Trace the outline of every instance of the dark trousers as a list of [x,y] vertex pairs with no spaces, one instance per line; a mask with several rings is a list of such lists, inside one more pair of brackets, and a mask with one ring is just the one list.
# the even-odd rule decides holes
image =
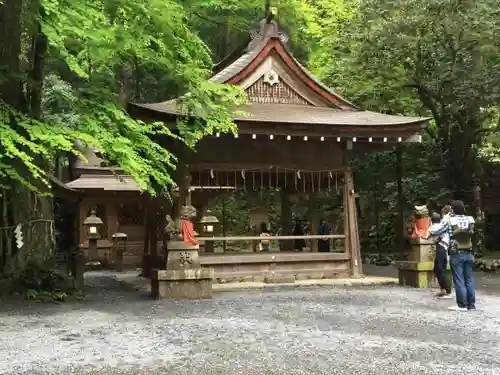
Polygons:
[[450,260],[452,269],[453,280],[455,287],[457,305],[462,308],[475,309],[475,290],[473,270],[475,261],[474,256],[472,252],[458,252],[450,256]]
[[318,252],[328,252],[330,251],[330,247],[329,240],[318,240]]
[[434,265],[434,273],[438,281],[440,288],[448,293],[451,293],[451,288],[450,283],[446,275],[447,266],[448,262],[447,257],[447,249],[440,244],[436,244],[436,253]]

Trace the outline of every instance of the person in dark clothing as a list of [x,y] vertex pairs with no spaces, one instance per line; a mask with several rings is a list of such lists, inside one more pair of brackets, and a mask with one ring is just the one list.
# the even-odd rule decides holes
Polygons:
[[[330,243],[329,239],[319,239],[318,242],[318,252],[329,252],[330,250]],[[329,228],[327,222],[326,224],[326,220],[322,219],[318,229],[318,235],[329,235]]]
[[[446,272],[448,264],[448,249],[450,242],[450,238],[447,232],[446,232],[434,237],[436,241],[436,253],[434,263],[434,274],[438,281],[441,291],[437,295],[438,298],[443,299],[452,299],[451,286],[447,276],[446,277]],[[431,233],[438,227],[442,225],[441,214],[434,212],[431,217],[432,225],[430,229]],[[448,220],[447,218],[443,218],[443,220]]]
[[[301,221],[297,220],[296,219],[295,224],[293,231],[293,235],[296,236],[303,236],[304,232]],[[303,250],[306,246],[306,244],[305,239],[301,238],[302,239],[295,239],[294,242],[294,250],[299,251],[303,251]]]

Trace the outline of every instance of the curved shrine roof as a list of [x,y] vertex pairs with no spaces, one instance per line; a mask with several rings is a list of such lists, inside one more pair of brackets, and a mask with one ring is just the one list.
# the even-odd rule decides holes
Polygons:
[[[291,104],[257,103],[251,103],[238,108],[238,110],[244,113],[233,115],[234,120],[241,122],[279,123],[302,124],[333,125],[374,126],[406,125],[424,123],[429,120],[427,118],[390,115],[369,111],[348,111],[327,107],[321,107]],[[157,112],[176,115],[183,115],[182,110],[177,105],[175,100],[165,102],[146,104],[136,104],[137,106]]]
[[[279,32],[275,21],[261,20],[260,31],[252,33],[251,41],[241,55],[230,56],[216,67],[218,72],[210,78],[213,82],[238,85],[247,92],[250,103],[237,109],[240,113],[232,116],[237,123],[257,123],[328,125],[334,127],[350,128],[355,133],[357,127],[365,129],[383,127],[386,131],[392,129],[410,135],[425,127],[430,118],[388,115],[375,112],[361,110],[325,85],[295,59],[288,50],[286,46],[287,37]],[[174,116],[186,114],[174,99],[166,102],[141,104],[131,103],[130,108],[141,109],[151,113],[172,115]]]

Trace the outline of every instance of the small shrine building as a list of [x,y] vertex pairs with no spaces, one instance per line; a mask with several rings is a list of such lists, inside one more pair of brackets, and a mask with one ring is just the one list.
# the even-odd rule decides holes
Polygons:
[[[260,30],[251,33],[248,44],[238,52],[234,53],[217,65],[211,80],[218,83],[236,85],[246,92],[249,101],[233,116],[239,131],[235,134],[218,134],[202,139],[194,152],[184,152],[179,156],[178,179],[179,192],[177,206],[191,202],[202,213],[211,196],[200,193],[194,198],[187,193],[190,185],[199,187],[200,192],[222,186],[240,189],[257,190],[265,186],[280,189],[282,196],[281,218],[283,233],[270,238],[278,240],[292,240],[292,219],[288,197],[295,193],[307,193],[312,200],[323,191],[338,190],[343,197],[344,223],[342,231],[328,236],[343,241],[342,251],[325,253],[312,252],[302,253],[283,251],[272,253],[216,253],[200,255],[202,266],[214,268],[216,278],[264,276],[270,273],[310,277],[361,276],[362,272],[355,189],[350,161],[354,154],[379,150],[402,143],[422,142],[418,133],[427,125],[429,118],[390,115],[362,110],[327,87],[294,58],[287,45],[287,37],[279,31],[277,23],[269,17],[260,22]],[[130,103],[128,109],[132,116],[148,121],[162,121],[174,130],[178,116],[186,116],[175,100],[158,103]],[[141,206],[144,219],[141,223],[144,245],[144,269],[150,267],[151,259],[158,256],[160,244],[157,232],[158,222],[151,218],[158,217],[159,204],[149,202]],[[74,189],[87,189],[81,176],[69,185]],[[238,238],[215,237],[203,239],[209,241],[230,241]],[[302,238],[320,238],[313,233]],[[250,236],[241,239],[256,239]]]

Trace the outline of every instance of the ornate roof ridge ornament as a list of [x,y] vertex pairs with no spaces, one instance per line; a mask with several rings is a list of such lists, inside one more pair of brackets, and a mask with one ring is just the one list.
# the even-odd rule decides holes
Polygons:
[[267,6],[266,7],[266,18],[262,19],[260,22],[259,30],[252,30],[250,33],[251,40],[247,48],[247,51],[250,51],[254,49],[262,43],[266,41],[270,38],[277,38],[284,44],[288,42],[288,36],[282,32],[280,32],[277,22],[273,18],[277,13],[277,7],[270,7],[268,11]]

